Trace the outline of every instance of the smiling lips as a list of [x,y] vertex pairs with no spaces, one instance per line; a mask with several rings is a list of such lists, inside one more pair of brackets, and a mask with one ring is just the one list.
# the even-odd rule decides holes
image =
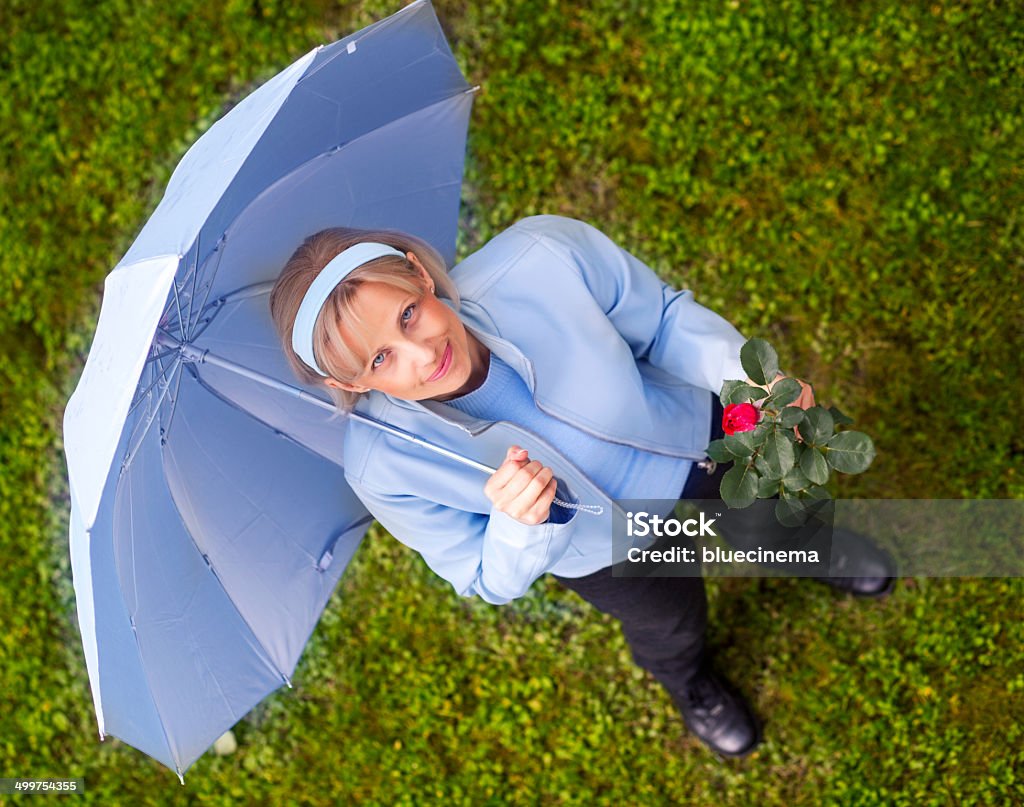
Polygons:
[[446,374],[452,362],[452,349],[450,343],[447,343],[440,364],[433,374],[426,381],[431,382],[441,379]]

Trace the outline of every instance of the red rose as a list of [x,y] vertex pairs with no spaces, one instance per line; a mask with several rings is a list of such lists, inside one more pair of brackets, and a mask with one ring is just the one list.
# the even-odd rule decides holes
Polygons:
[[753,404],[747,403],[728,405],[724,408],[722,426],[725,434],[729,435],[739,432],[753,431],[759,419],[760,412]]

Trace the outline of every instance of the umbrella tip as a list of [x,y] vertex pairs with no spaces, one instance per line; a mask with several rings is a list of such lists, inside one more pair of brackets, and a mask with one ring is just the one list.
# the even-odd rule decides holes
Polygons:
[[181,771],[180,768],[176,768],[176,771],[181,785],[184,786],[185,782]]

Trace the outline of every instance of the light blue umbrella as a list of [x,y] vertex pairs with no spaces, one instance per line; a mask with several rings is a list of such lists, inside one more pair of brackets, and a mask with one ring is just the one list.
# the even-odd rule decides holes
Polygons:
[[243,100],[196,142],[179,164],[154,215],[107,279],[96,335],[82,376],[64,414],[64,439],[72,498],[70,548],[80,626],[101,739],[111,734],[176,770],[179,776],[221,735],[271,692],[287,684],[318,618],[372,519],[342,476],[342,444],[346,423],[321,389],[300,388],[286,363],[269,316],[268,294],[283,264],[305,237],[328,226],[384,227],[417,234],[453,261],[468,120],[473,97],[452,56],[429,2],[422,0],[351,36],[308,53]]

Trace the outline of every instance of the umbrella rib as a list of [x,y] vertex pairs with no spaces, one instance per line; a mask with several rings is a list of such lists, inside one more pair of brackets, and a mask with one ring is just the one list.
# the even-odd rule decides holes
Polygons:
[[172,349],[163,352],[152,355],[147,358],[145,363],[148,364],[155,361],[160,362],[158,361],[178,351]]
[[[206,303],[197,315],[196,322],[188,340],[194,343],[202,334],[205,329],[204,323],[208,326],[213,318],[203,319],[207,312],[234,302],[250,298],[269,294],[276,282],[275,280],[263,281],[245,286],[228,293]],[[258,343],[246,343],[256,347],[266,347]]]
[[192,268],[192,282],[191,291],[189,296],[187,317],[180,330],[183,336],[183,341],[187,342],[190,341],[190,336],[192,313],[195,296],[197,278],[199,273],[201,233],[201,227],[197,234],[195,245],[195,261]]
[[[209,270],[208,277],[204,280],[206,289],[202,304],[198,308],[196,315],[195,322],[191,322],[191,311],[190,317],[188,342],[192,339],[191,332],[199,322],[213,287],[217,272],[223,256],[223,245],[224,237],[222,236],[220,240],[214,247],[214,252],[217,256],[216,262],[212,269]],[[204,272],[209,260],[203,262]],[[200,274],[197,267],[196,275]]]
[[[211,301],[203,307],[199,314],[199,320],[210,309],[222,306],[249,298],[270,294],[277,280],[262,281],[244,286],[223,295]],[[192,333],[193,341],[201,332]]]
[[[145,395],[141,395],[131,407],[127,416],[131,416],[140,405],[146,403],[148,412],[148,405],[150,401],[149,392],[157,382],[155,379],[147,388]],[[135,443],[135,439],[143,421],[144,420],[140,417],[133,426],[128,442],[129,446]],[[126,452],[126,458],[128,452]]]
[[132,405],[127,414],[129,416],[141,405],[150,391],[160,382],[161,378],[167,374],[169,370],[173,371],[174,367],[181,363],[178,359],[165,366],[160,363],[160,359],[177,351],[169,350],[158,356],[151,357],[150,361],[156,361],[158,365],[161,369],[155,376],[152,382],[139,394],[136,402]]
[[[203,318],[209,310],[215,308],[252,297],[259,297],[270,293],[276,281],[261,281],[257,283],[253,283],[222,295],[204,305],[197,316],[197,327],[203,322]],[[189,337],[189,341],[195,342],[204,332],[194,330]],[[169,322],[169,326],[174,324]]]
[[[133,428],[128,440],[129,447],[135,446],[125,453],[124,465],[128,465],[145,436],[144,433],[137,441],[135,436],[143,425],[147,428],[160,409],[155,409],[152,415],[148,415],[149,420],[140,419]],[[167,369],[163,369],[157,376],[153,383],[146,387],[145,394],[140,397],[128,412],[127,418],[144,402],[146,402],[146,410],[148,414],[148,405],[151,401],[148,392],[161,381],[162,377],[167,373]],[[181,363],[172,363],[169,368],[172,372]],[[158,408],[163,399],[163,394],[158,402]]]
[[[135,628],[134,614],[138,611],[138,597],[136,557],[134,535],[135,537],[135,503],[133,477],[129,474],[126,480],[127,486],[127,497],[129,505],[128,511],[129,517],[129,534],[132,538],[128,543],[131,549],[132,590],[134,611],[129,612],[129,616],[133,629]],[[121,575],[119,557],[115,554],[115,564],[120,578]]]
[[[186,263],[186,270],[182,278],[180,284],[175,283],[176,291],[184,292],[186,287],[189,283],[190,279],[194,276],[193,265]],[[168,321],[164,323],[164,327],[169,330],[178,327],[181,331],[181,324],[188,318],[183,318],[179,307],[177,320],[172,315]],[[192,254],[190,249],[188,254]]]
[[[147,436],[152,424],[159,412],[159,408],[170,389],[170,383],[163,384],[163,389],[158,400],[154,403],[152,412],[148,412],[144,422],[141,436],[136,440],[134,435],[138,433],[138,426],[131,436],[130,446],[122,462],[122,467],[127,466],[131,461]],[[180,361],[171,365],[172,367],[179,367],[181,363]]]
[[176,381],[174,393],[172,397],[170,407],[166,419],[165,424],[168,429],[173,418],[177,403],[179,399],[179,393],[181,381],[183,374],[179,372],[176,377]]
[[174,299],[175,307],[177,311],[178,320],[176,321],[180,324],[182,321],[182,314],[179,297],[178,290],[178,285],[172,278],[172,287],[174,294]]

